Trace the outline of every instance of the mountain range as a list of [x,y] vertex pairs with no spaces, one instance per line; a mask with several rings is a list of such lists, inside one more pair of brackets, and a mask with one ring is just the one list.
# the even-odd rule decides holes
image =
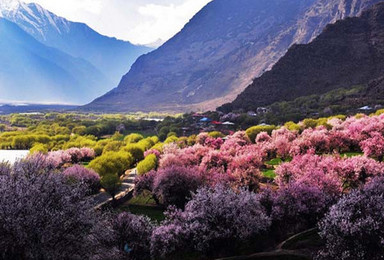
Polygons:
[[136,46],[130,43],[101,35],[83,23],[71,22],[46,10],[39,5],[34,3],[28,4],[15,0],[0,0],[1,29],[0,34],[1,49],[0,70],[0,87],[2,94],[2,99],[21,101],[69,103],[83,104],[103,94],[117,85],[121,77],[139,56],[152,50],[150,47]]
[[[275,102],[293,100],[299,97],[325,93],[332,90],[342,88],[348,88],[359,85],[372,85],[368,84],[382,77],[384,72],[384,1],[365,11],[360,17],[348,18],[327,26],[325,30],[312,43],[292,46],[287,53],[271,70],[255,80],[232,104],[224,105],[221,109],[226,111],[233,110],[254,110],[258,107],[270,105]],[[383,98],[382,91],[374,84],[374,88],[369,88],[371,97],[379,95]]]
[[118,87],[83,108],[85,110],[108,111],[177,111],[204,110],[213,109],[227,102],[233,101],[253,80],[272,68],[279,59],[285,55],[287,51],[292,45],[309,43],[319,35],[328,24],[347,17],[360,15],[363,11],[380,0],[281,0],[213,0],[191,19],[189,23],[176,35],[155,51],[140,57],[133,65],[131,69],[122,79]]

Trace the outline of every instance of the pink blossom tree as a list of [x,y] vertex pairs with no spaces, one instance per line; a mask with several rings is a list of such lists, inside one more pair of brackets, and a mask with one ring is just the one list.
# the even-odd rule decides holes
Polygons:
[[0,203],[1,207],[0,218],[0,259],[70,259],[113,258],[117,257],[117,248],[104,242],[112,241],[113,235],[108,227],[108,223],[100,213],[94,211],[91,201],[87,198],[82,185],[68,183],[64,175],[54,171],[44,156],[36,154],[33,158],[17,162],[10,171],[0,172]]
[[384,237],[384,179],[381,177],[374,179],[361,190],[355,190],[345,196],[335,205],[331,209],[324,219],[319,223],[320,233],[325,242],[325,249],[319,252],[317,259],[329,259],[342,260],[347,259],[376,260],[381,259],[384,254],[384,249],[383,245]]

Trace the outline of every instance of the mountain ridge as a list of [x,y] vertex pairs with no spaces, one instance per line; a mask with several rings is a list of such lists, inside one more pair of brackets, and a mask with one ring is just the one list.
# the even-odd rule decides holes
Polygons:
[[31,102],[37,100],[47,102],[81,104],[85,96],[99,96],[102,86],[111,84],[98,70],[85,60],[79,58],[75,58],[54,48],[48,47],[38,41],[27,33],[14,23],[3,18],[0,18],[0,60],[0,87],[2,99]]
[[254,78],[269,70],[286,52],[291,45],[297,42],[306,42],[311,40],[323,29],[326,23],[335,21],[346,16],[354,16],[360,14],[362,10],[374,4],[380,0],[321,0],[299,1],[278,0],[264,1],[238,0],[215,0],[206,5],[201,11],[194,16],[184,29],[158,49],[146,55],[141,56],[122,79],[118,87],[83,108],[85,110],[114,111],[118,112],[131,111],[165,111],[184,112],[192,110],[204,110],[213,109],[224,103],[232,101],[252,82]]
[[120,40],[102,35],[97,32],[84,23],[72,22],[49,11],[37,4],[33,3],[28,4],[18,0],[0,0],[0,16],[16,24],[25,31],[39,41],[47,46],[56,48],[74,57],[85,59],[105,74],[113,84],[105,87],[104,92],[115,87],[118,83],[121,77],[130,67],[139,56],[153,50],[154,49],[144,46],[134,45],[129,42]]
[[292,100],[301,96],[324,93],[333,89],[342,88],[347,88],[354,85],[367,84],[371,81],[381,77],[384,71],[384,29],[384,2],[380,2],[366,11],[359,17],[347,18],[330,25],[311,43],[292,46],[287,53],[271,70],[255,80],[243,93],[238,96],[234,102],[223,106],[220,110],[253,110],[261,106],[269,105],[275,102]]

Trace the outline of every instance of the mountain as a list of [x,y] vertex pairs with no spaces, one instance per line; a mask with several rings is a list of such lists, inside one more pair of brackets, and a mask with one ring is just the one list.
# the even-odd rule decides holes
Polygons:
[[75,104],[80,104],[89,97],[100,95],[104,86],[112,84],[106,78],[102,76],[103,74],[88,62],[82,59],[73,57],[54,48],[48,47],[38,41],[15,24],[3,18],[0,18],[0,91],[2,100],[17,101],[30,101],[66,103]]
[[36,39],[47,46],[56,48],[74,57],[86,60],[106,75],[113,84],[103,87],[104,92],[116,86],[122,75],[128,71],[133,63],[139,56],[152,50],[152,48],[141,46],[137,46],[125,41],[119,40],[101,35],[83,23],[71,22],[46,10],[39,5],[32,3],[28,4],[15,0],[0,0],[0,16],[8,20],[13,22]]
[[191,20],[179,33],[155,51],[140,57],[124,77],[117,88],[84,107],[87,110],[118,111],[181,111],[213,109],[224,103],[232,101],[251,83],[253,79],[272,67],[286,52],[290,46],[296,43],[308,43],[318,35],[327,24],[346,17],[358,15],[361,11],[380,0],[233,0],[214,0],[207,5],[199,12]]
[[258,107],[268,105],[274,102],[292,100],[298,97],[324,93],[335,89],[367,84],[371,81],[383,76],[384,70],[384,3],[380,3],[363,13],[360,17],[348,18],[328,26],[313,42],[303,45],[295,45],[291,47],[286,55],[275,65],[273,69],[254,81],[232,104],[223,106],[223,110],[252,110]]

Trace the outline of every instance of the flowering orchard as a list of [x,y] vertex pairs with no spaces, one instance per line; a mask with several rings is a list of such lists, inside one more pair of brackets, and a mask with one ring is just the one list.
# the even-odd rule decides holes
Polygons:
[[[183,137],[170,136],[162,143],[155,137],[145,138],[136,134],[110,141],[99,140],[93,148],[74,148],[34,155],[13,165],[0,164],[0,235],[1,259],[37,258],[42,259],[211,259],[270,250],[289,237],[303,231],[317,227],[324,246],[312,252],[317,259],[382,259],[384,235],[384,162],[384,115],[340,117],[315,120],[305,120],[297,124],[290,122],[281,127],[269,126],[259,126],[224,137],[219,133],[202,133],[197,136]],[[147,217],[124,213],[117,214],[96,212],[90,202],[90,195],[97,192],[101,185],[112,178],[118,182],[126,170],[136,166],[139,174],[135,182],[135,196],[149,194],[158,205],[164,209],[166,219],[158,224]]]
[[[359,241],[349,250],[351,236],[338,237],[341,221],[335,219],[334,214],[342,214],[347,200],[351,211],[358,210],[362,203],[349,198],[360,195],[370,187],[383,188],[375,185],[384,174],[384,114],[368,116],[360,115],[352,117],[335,117],[324,120],[306,120],[297,124],[289,123],[282,127],[269,127],[261,132],[259,127],[225,137],[214,137],[206,133],[199,134],[192,145],[188,145],[180,139],[165,145],[161,151],[146,152],[146,156],[154,153],[158,161],[157,166],[152,170],[139,176],[136,181],[136,195],[145,191],[150,193],[157,203],[166,206],[174,205],[168,210],[166,220],[152,232],[150,252],[159,256],[178,259],[184,254],[197,254],[209,257],[239,253],[240,246],[233,241],[243,244],[251,243],[255,250],[262,249],[264,243],[271,245],[288,236],[319,225],[323,239],[327,242],[327,249],[319,253],[319,258],[326,257],[325,252],[334,259],[350,259],[349,256],[361,259],[370,259],[379,252],[369,252],[370,245],[358,245]],[[376,226],[384,225],[384,214],[372,220]],[[276,177],[272,179],[264,174],[268,171],[272,171]],[[247,223],[247,236],[241,229],[243,223]],[[362,225],[357,220],[353,218],[350,225]],[[353,248],[361,248],[361,254],[353,253]],[[367,210],[367,214],[375,214],[376,208]],[[331,247],[335,240],[341,247]],[[214,219],[219,220],[221,224],[209,222]],[[365,241],[372,239],[367,232]],[[235,211],[238,218],[230,217]],[[221,228],[226,222],[228,226]],[[216,219],[215,212],[219,212]],[[232,242],[227,244],[226,239]],[[257,220],[251,220],[254,216]]]

